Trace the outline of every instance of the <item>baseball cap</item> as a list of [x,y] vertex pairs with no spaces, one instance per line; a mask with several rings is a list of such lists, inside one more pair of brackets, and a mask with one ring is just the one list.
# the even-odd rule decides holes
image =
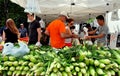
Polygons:
[[34,13],[30,12],[27,12],[27,16],[29,13],[29,15],[33,15],[34,17]]
[[19,24],[22,25],[23,25],[23,23]]
[[69,18],[67,12],[63,11],[59,14],[65,16],[67,20]]

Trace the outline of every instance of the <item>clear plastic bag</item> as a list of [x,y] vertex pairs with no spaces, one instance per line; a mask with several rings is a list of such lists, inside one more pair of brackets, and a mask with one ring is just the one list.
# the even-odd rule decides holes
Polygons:
[[4,46],[2,53],[2,55],[11,55],[16,57],[20,57],[25,55],[25,54],[29,53],[30,49],[28,48],[27,44],[23,43],[25,42],[20,42],[18,43],[20,47],[15,47],[14,44],[9,42],[10,43],[5,43]]

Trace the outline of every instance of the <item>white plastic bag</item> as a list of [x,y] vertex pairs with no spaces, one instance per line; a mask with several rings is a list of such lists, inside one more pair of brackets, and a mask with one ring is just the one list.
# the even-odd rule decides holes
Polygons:
[[84,27],[83,29],[85,33],[84,35],[84,39],[87,35],[88,37],[88,28]]
[[39,42],[38,41],[35,45],[35,46],[39,46],[39,47],[43,45]]
[[93,45],[92,41],[88,40],[85,42],[89,45]]
[[4,46],[3,50],[2,55],[11,55],[16,57],[20,57],[25,55],[25,54],[29,53],[30,49],[28,48],[27,44],[23,43],[24,42],[20,42],[18,43],[20,47],[19,48],[15,47],[13,43],[5,43]]

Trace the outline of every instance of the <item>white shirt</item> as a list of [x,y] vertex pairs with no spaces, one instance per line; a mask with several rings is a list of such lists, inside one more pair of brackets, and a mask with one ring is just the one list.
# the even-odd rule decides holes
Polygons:
[[[72,39],[73,38],[66,38],[65,41],[65,43],[71,43]],[[69,26],[66,26],[66,30],[69,29],[70,29]]]

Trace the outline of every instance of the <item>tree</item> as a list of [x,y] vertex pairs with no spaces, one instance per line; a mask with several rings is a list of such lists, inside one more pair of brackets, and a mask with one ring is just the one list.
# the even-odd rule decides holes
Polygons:
[[16,4],[11,2],[10,0],[0,0],[0,10],[1,8],[0,13],[0,26],[4,26],[5,24],[6,19],[8,18],[12,18],[15,22],[18,27],[19,25],[19,24],[27,21],[26,18],[26,14],[24,12],[24,8],[23,8]]

